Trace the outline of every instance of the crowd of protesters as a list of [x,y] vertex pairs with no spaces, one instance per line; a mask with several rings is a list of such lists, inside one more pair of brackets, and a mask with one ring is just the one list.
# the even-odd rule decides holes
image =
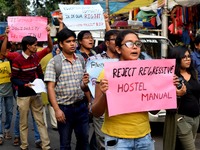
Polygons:
[[[46,150],[51,150],[50,140],[47,130],[47,120],[45,112],[45,108],[49,109],[52,128],[58,130],[60,142],[60,150],[70,150],[72,133],[74,132],[77,140],[76,145],[76,150],[98,150],[121,149],[154,150],[154,141],[151,136],[151,130],[148,116],[148,112],[129,113],[110,117],[108,115],[108,110],[106,92],[109,88],[108,81],[104,75],[104,69],[100,74],[96,83],[95,96],[93,97],[88,87],[89,77],[85,65],[88,60],[104,58],[109,59],[117,59],[120,61],[133,60],[133,61],[141,59],[141,49],[142,43],[139,39],[136,33],[131,30],[126,30],[120,31],[111,29],[108,22],[108,16],[104,14],[106,27],[105,40],[99,47],[94,48],[94,40],[91,31],[83,31],[79,32],[78,36],[71,30],[64,26],[62,20],[62,14],[58,19],[60,28],[57,34],[57,43],[53,45],[50,35],[50,28],[47,27],[48,38],[47,47],[38,47],[42,43],[38,42],[36,37],[30,36],[23,37],[20,47],[13,49],[10,44],[14,44],[8,41],[9,27],[6,29],[4,39],[1,45],[0,63],[6,62],[10,62],[10,69],[5,70],[10,77],[10,81],[0,82],[0,145],[14,136],[13,146],[19,146],[23,150],[31,149],[28,143],[28,116],[30,108],[33,121],[36,147]],[[167,150],[174,150],[178,148],[180,150],[195,150],[194,142],[199,124],[199,116],[200,112],[199,103],[199,83],[197,78],[200,64],[199,50],[200,38],[196,36],[195,45],[196,49],[192,54],[188,48],[179,47],[172,49],[169,58],[175,58],[177,63],[173,83],[175,87],[180,83],[178,77],[183,77],[182,86],[176,89],[178,109],[167,112],[165,128],[166,135],[164,141],[164,148]],[[37,78],[41,79],[46,83],[47,89],[47,93],[37,94],[32,88],[32,82]],[[13,99],[16,99],[17,107],[17,114],[15,120],[14,131],[13,136],[10,130],[13,113]],[[89,142],[89,124],[91,115],[93,115],[92,121],[95,129],[91,139]],[[2,112],[4,106],[6,119],[3,130],[2,119]],[[165,140],[170,137],[169,133],[173,133],[173,139]],[[173,119],[173,127],[169,122]],[[187,133],[181,132],[187,128]],[[185,128],[180,128],[180,120],[182,122],[181,126]],[[194,72],[196,68],[198,72]],[[142,59],[147,59],[143,56]],[[172,114],[170,119],[169,114]],[[175,52],[182,51],[182,53]],[[134,95],[131,99],[134,99]]]

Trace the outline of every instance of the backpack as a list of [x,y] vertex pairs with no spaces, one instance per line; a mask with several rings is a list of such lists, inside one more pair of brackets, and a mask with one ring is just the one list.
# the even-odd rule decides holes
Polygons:
[[[62,70],[62,59],[60,55],[59,54],[53,57],[54,61],[54,67],[56,74],[56,82],[57,82]],[[82,55],[78,54],[75,55],[78,56],[78,57],[81,62],[83,70],[85,69],[85,61]]]

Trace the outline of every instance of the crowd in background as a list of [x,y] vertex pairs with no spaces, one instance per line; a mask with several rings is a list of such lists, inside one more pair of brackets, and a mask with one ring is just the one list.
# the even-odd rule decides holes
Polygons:
[[[129,148],[141,150],[143,149],[150,150],[154,149],[154,141],[151,136],[151,131],[147,112],[130,113],[109,117],[107,104],[106,93],[109,87],[108,82],[104,75],[104,71],[101,72],[96,82],[95,97],[92,96],[88,87],[89,75],[86,71],[85,64],[88,59],[98,59],[102,58],[109,59],[117,58],[119,61],[134,60],[141,59],[141,49],[142,43],[139,39],[136,33],[131,30],[112,30],[109,25],[108,17],[105,13],[106,32],[104,42],[94,49],[94,40],[90,31],[81,31],[77,35],[72,31],[63,25],[62,18],[62,14],[58,19],[60,27],[55,40],[53,42],[50,36],[50,30],[47,26],[48,35],[48,39],[47,43],[39,43],[35,37],[25,36],[20,44],[8,41],[9,27],[6,29],[4,39],[1,45],[1,50],[0,59],[1,63],[9,61],[11,66],[11,82],[0,83],[0,145],[14,136],[13,146],[20,146],[21,150],[32,149],[28,147],[28,114],[30,108],[33,121],[36,147],[40,147],[44,150],[51,150],[50,141],[47,130],[46,108],[50,111],[51,128],[58,130],[60,141],[60,150],[71,150],[71,137],[73,130],[77,139],[76,146],[76,150],[93,150],[114,149]],[[194,37],[194,49],[192,52],[188,46],[178,46],[169,50],[168,57],[176,59],[176,67],[173,82],[176,87],[180,82],[181,76],[181,86],[176,89],[178,109],[167,111],[164,134],[163,146],[165,150],[185,149],[186,150],[195,150],[195,140],[199,123],[199,119],[200,109],[199,105],[200,73],[200,36]],[[48,93],[36,94],[30,84],[37,78],[42,79],[46,84]],[[13,113],[13,102],[14,98],[17,102],[17,113],[14,126],[14,133],[10,133],[11,124]],[[95,130],[89,142],[89,123],[93,122]],[[4,106],[5,108],[6,122],[2,126],[2,112]],[[130,98],[134,100],[134,95]],[[93,115],[92,119],[88,117]]]

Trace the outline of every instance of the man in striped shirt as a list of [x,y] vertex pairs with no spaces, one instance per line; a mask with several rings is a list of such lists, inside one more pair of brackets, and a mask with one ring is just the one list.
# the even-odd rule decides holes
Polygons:
[[11,79],[14,84],[18,87],[18,91],[17,104],[19,108],[20,116],[20,129],[21,149],[25,150],[28,149],[28,118],[29,108],[30,108],[33,114],[35,120],[38,126],[38,131],[39,129],[40,136],[42,143],[42,148],[43,150],[47,150],[51,149],[50,146],[50,141],[48,136],[47,129],[44,122],[43,113],[42,108],[43,110],[43,103],[42,105],[41,95],[35,93],[35,91],[31,88],[32,84],[29,83],[32,82],[37,78],[43,79],[44,77],[41,67],[39,63],[41,59],[36,53],[37,49],[37,38],[30,36],[25,36],[22,40],[22,53],[21,53],[13,60],[12,67],[12,75]]

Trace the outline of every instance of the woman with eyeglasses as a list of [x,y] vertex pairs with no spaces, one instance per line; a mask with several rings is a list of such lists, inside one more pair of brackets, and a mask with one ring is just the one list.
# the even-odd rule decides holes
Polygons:
[[[116,149],[114,150],[122,149],[126,149],[149,150],[154,150],[154,141],[152,140],[150,132],[151,132],[148,115],[148,112],[131,113],[125,114],[109,117],[108,114],[106,95],[106,91],[108,90],[108,80],[104,78],[104,72],[102,72],[97,80],[100,84],[96,84],[95,93],[95,97],[94,101],[92,105],[92,112],[95,117],[99,117],[105,113],[104,124],[103,122],[102,131],[105,135],[105,149],[107,150]],[[119,61],[132,60],[138,60],[141,52],[142,43],[139,39],[137,35],[131,30],[124,30],[119,33],[115,41],[116,45],[116,50],[119,55]]]
[[175,73],[180,79],[180,84],[176,87],[180,89],[183,84],[187,89],[185,94],[181,96],[177,96],[177,109],[175,110],[167,110],[167,113],[165,121],[163,140],[163,149],[166,150],[195,150],[195,140],[199,124],[200,106],[199,108],[200,89],[200,85],[198,81],[198,78],[197,73],[192,64],[191,56],[190,51],[187,47],[178,46],[169,50],[169,53],[168,58],[171,59],[176,59],[176,62]]

